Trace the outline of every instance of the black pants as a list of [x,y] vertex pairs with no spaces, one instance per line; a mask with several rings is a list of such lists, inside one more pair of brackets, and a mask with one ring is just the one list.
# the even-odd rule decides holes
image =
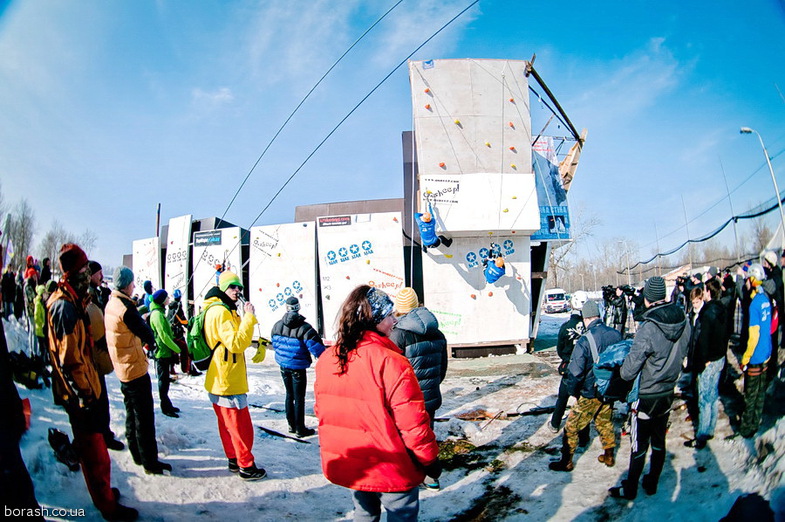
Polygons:
[[652,448],[649,475],[649,481],[653,484],[657,484],[664,466],[665,458],[665,440],[669,417],[674,397],[671,393],[666,395],[641,397],[637,403],[633,403],[633,409],[637,410],[632,419],[631,440],[632,445],[628,476],[624,488],[626,492],[637,491],[638,483],[645,464],[646,454],[650,444]]
[[155,435],[154,408],[153,404],[151,380],[149,374],[146,373],[140,377],[130,382],[121,382],[121,388],[127,413],[126,422],[126,434],[129,449],[135,462],[146,467],[155,465],[158,461],[158,450]]
[[281,368],[281,373],[286,391],[285,407],[287,420],[289,425],[289,431],[294,432],[301,432],[305,427],[304,419],[305,401],[305,397],[307,382],[306,369],[297,370]]
[[96,402],[95,409],[95,413],[100,430],[105,439],[111,440],[114,439],[114,434],[110,428],[110,407],[106,383],[104,375],[99,374],[99,379],[101,387],[101,393]]
[[556,428],[560,427],[566,408],[568,400],[570,396],[568,390],[566,378],[562,377],[559,387],[557,400],[554,408],[555,408],[551,418],[551,425]]
[[173,406],[171,401],[168,396],[169,389],[171,381],[170,370],[177,359],[171,358],[162,358],[156,359],[155,363],[158,381],[158,388],[161,410],[164,412],[168,412],[172,410]]
[[[36,510],[40,508],[35,496],[34,486],[21,455],[18,436],[7,429],[1,429],[0,434],[0,502],[7,509]],[[42,515],[29,519],[44,520]]]

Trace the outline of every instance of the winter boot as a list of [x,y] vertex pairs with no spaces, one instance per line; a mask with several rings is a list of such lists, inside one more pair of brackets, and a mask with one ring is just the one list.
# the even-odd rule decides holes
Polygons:
[[605,449],[604,454],[598,455],[598,461],[605,464],[608,467],[612,467],[615,465],[614,450],[613,448]]
[[296,436],[299,438],[304,438],[309,437],[315,434],[316,432],[315,430],[311,428],[304,427],[298,430],[297,429]]
[[239,471],[239,476],[245,481],[253,481],[263,479],[266,475],[266,471],[262,468],[257,468],[254,463],[252,466],[244,468],[241,467]]
[[644,475],[642,482],[642,486],[647,495],[652,495],[656,494],[658,485],[651,475]]
[[561,471],[570,472],[574,469],[573,458],[573,454],[564,452],[560,460],[549,463],[549,469],[553,471]]
[[143,466],[146,474],[163,475],[164,471],[172,472],[172,467],[170,464],[160,461],[158,461],[152,464]]
[[228,459],[228,470],[233,473],[239,473],[240,469],[238,462],[236,458],[232,458]]
[[622,480],[621,486],[615,487],[609,489],[610,496],[614,498],[621,498],[629,500],[634,500],[637,495],[637,484],[633,485],[627,480]]

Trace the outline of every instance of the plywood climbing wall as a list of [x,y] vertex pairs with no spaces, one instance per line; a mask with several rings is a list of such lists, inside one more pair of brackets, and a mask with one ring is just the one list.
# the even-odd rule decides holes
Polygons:
[[195,309],[197,313],[201,308],[205,295],[212,287],[217,285],[216,265],[220,264],[235,273],[242,278],[242,256],[240,244],[241,238],[241,230],[238,226],[229,228],[196,232],[193,235],[193,282]]
[[132,257],[133,261],[133,269],[136,287],[135,293],[141,295],[144,293],[143,286],[144,281],[149,280],[156,290],[161,288],[161,256],[160,241],[158,237],[148,238],[149,239],[134,240]]
[[[189,243],[191,237],[192,215],[186,215],[169,219],[166,250],[164,282],[164,287],[171,297],[178,288],[182,294],[181,302],[185,304],[190,298],[188,289],[190,248]],[[184,305],[183,310],[187,313],[188,307]]]
[[300,300],[300,312],[312,326],[317,327],[318,312],[317,308],[315,242],[315,223],[310,222],[253,227],[251,230],[249,264],[249,286],[247,294],[255,307],[261,335],[269,339],[272,326],[285,315],[285,300],[293,295]]
[[379,288],[387,293],[393,298],[404,285],[404,271],[401,220],[400,212],[362,214],[323,217],[317,218],[317,239],[325,339],[334,340],[334,322],[341,305],[350,292],[358,285],[365,284]]

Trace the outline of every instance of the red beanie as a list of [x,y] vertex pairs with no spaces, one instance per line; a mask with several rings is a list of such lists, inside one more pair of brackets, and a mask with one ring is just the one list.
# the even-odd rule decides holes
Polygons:
[[84,251],[77,245],[72,243],[67,243],[62,246],[59,256],[60,267],[64,275],[67,274],[74,274],[80,271],[84,266],[88,264],[88,258]]

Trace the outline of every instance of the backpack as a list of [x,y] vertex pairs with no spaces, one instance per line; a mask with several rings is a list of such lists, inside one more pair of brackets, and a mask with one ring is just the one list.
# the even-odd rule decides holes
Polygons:
[[193,363],[199,371],[204,371],[208,369],[212,358],[213,352],[220,342],[213,347],[209,346],[204,335],[204,322],[207,310],[216,305],[221,305],[228,309],[225,304],[218,302],[209,304],[198,314],[190,318],[188,322],[186,337],[187,344]]
[[594,363],[593,372],[595,379],[595,388],[599,398],[605,402],[620,400],[630,403],[635,402],[638,398],[638,393],[640,378],[640,373],[634,381],[627,381],[620,377],[620,369],[633,344],[633,339],[626,339],[606,347],[602,353],[598,353],[596,342],[591,332],[586,332],[590,346]]

